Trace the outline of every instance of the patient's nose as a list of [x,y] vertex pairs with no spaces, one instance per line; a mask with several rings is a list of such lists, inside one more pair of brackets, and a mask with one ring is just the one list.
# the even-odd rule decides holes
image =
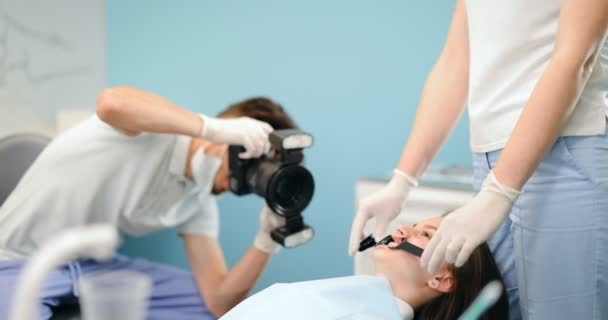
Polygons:
[[404,240],[411,241],[412,238],[415,238],[419,236],[419,231],[416,229],[410,226],[405,225],[403,226],[398,227],[397,231],[394,237],[393,237],[396,242],[400,243],[404,241]]

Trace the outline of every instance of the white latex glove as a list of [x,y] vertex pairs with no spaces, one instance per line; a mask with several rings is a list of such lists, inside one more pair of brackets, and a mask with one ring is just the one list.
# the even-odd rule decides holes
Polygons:
[[254,246],[258,249],[264,252],[271,254],[277,253],[280,249],[280,245],[273,240],[270,235],[273,230],[280,227],[285,225],[286,219],[276,214],[269,208],[265,205],[260,214],[260,227],[258,232],[254,241]]
[[443,260],[460,268],[467,261],[473,250],[488,239],[498,228],[507,216],[520,192],[500,183],[491,171],[484,181],[480,191],[469,203],[446,216],[421,256],[421,263],[431,274],[435,273]]
[[238,145],[244,146],[246,151],[238,155],[241,159],[256,158],[266,153],[270,150],[270,143],[267,136],[274,130],[268,123],[247,117],[227,119],[214,118],[201,115],[204,121],[200,136],[205,139],[215,143],[223,144]]
[[384,236],[389,223],[399,214],[411,188],[418,185],[416,179],[397,169],[395,169],[392,177],[389,183],[379,191],[359,201],[358,205],[358,209],[352,225],[349,243],[349,254],[352,256],[358,251],[359,245],[364,236],[363,232],[366,222],[372,218],[376,217],[376,232],[373,234],[377,241]]

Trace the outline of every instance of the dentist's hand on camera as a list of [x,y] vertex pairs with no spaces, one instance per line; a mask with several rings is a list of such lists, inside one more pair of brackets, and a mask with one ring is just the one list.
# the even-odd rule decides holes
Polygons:
[[200,136],[204,139],[217,143],[235,145],[242,145],[247,150],[239,155],[242,159],[252,158],[256,158],[269,151],[271,147],[267,136],[274,130],[268,123],[247,117],[229,119],[212,118],[204,115],[200,115],[204,122],[202,127]]
[[358,204],[358,210],[355,216],[351,229],[349,245],[349,254],[354,255],[358,250],[360,242],[364,237],[363,232],[366,222],[372,218],[376,217],[376,228],[374,237],[378,240],[385,235],[387,227],[390,223],[400,212],[404,202],[406,200],[411,188],[417,185],[416,179],[403,172],[395,168],[393,176],[388,184],[379,191],[361,200]]
[[467,204],[446,216],[421,256],[421,263],[431,274],[436,271],[443,260],[460,268],[467,261],[473,250],[488,239],[498,228],[507,216],[520,192],[501,183],[495,177],[492,171],[486,178],[479,193]]
[[274,213],[271,209],[264,205],[259,217],[260,221],[260,227],[258,232],[254,241],[254,246],[261,251],[265,252],[269,254],[273,254],[278,252],[280,248],[280,244],[276,243],[271,237],[271,232],[277,228],[284,226],[286,223],[286,219]]

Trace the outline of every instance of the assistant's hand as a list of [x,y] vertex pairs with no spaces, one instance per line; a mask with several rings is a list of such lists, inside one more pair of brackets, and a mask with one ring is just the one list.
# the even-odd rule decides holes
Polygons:
[[270,147],[270,143],[267,136],[274,130],[268,123],[247,117],[243,117],[230,119],[226,119],[214,118],[201,115],[204,122],[201,132],[201,137],[215,143],[235,145],[240,145],[245,147],[246,151],[238,156],[244,159],[251,158],[256,158],[269,151]]
[[260,227],[255,239],[254,244],[255,247],[260,250],[267,253],[272,254],[276,253],[280,249],[280,245],[273,240],[270,235],[272,231],[286,224],[286,219],[278,215],[265,205],[262,210],[260,214]]
[[511,209],[520,192],[500,183],[491,171],[484,181],[481,190],[469,203],[446,216],[421,256],[421,263],[431,274],[436,272],[443,259],[459,268],[467,261],[473,250],[488,239],[498,228],[504,220]]
[[379,191],[361,200],[358,204],[358,210],[355,216],[351,229],[349,245],[349,254],[353,255],[358,251],[359,245],[363,237],[363,230],[366,222],[372,218],[376,217],[376,230],[374,234],[376,238],[383,237],[390,222],[400,213],[403,203],[406,199],[411,188],[417,185],[416,179],[395,168],[393,176],[388,184]]

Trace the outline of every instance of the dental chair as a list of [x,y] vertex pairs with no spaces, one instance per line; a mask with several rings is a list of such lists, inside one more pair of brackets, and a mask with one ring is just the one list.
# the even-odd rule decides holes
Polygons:
[[23,175],[50,141],[49,137],[37,134],[16,134],[0,138],[0,207],[16,186]]
[[[51,138],[40,134],[26,133],[19,133],[0,138],[0,207],[20,181],[21,178],[38,156],[51,140]],[[77,307],[69,308],[60,308],[56,310],[52,320],[59,320],[78,319],[79,310]]]

